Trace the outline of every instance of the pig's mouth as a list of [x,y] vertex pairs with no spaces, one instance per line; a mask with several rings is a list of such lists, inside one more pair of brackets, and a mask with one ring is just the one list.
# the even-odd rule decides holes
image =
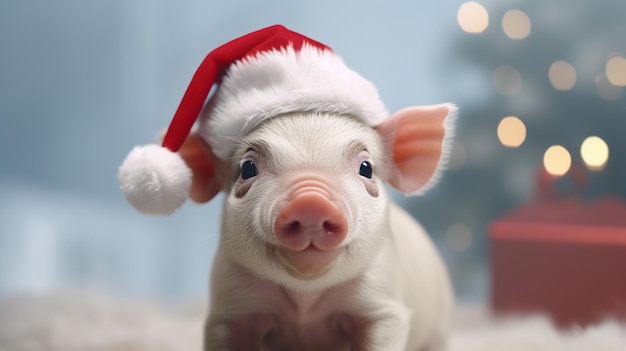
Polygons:
[[324,251],[318,248],[315,245],[311,244],[303,250],[297,251],[290,250],[283,247],[275,247],[274,253],[279,262],[283,265],[289,274],[296,278],[303,280],[314,280],[326,274],[332,267],[336,257],[340,254],[340,249],[328,251]]

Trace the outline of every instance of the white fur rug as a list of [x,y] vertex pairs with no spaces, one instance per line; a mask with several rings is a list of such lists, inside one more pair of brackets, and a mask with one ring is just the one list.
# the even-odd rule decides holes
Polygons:
[[[0,300],[0,351],[184,351],[201,350],[202,325],[207,306],[202,302],[189,303],[173,307],[153,302],[123,299],[92,293],[66,293],[57,295],[41,297],[29,296],[14,296]],[[452,332],[450,346],[450,351],[562,351],[626,351],[626,325],[609,321],[583,329],[556,331],[545,318],[538,316],[513,319],[499,319],[491,317],[483,307],[461,305],[457,309]]]

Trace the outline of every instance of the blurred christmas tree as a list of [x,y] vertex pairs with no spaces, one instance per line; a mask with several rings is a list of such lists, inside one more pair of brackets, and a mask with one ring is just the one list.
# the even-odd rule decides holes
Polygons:
[[[492,219],[533,198],[537,172],[542,166],[555,175],[564,174],[574,163],[586,166],[589,185],[581,195],[588,199],[609,194],[626,196],[626,103],[623,90],[626,83],[626,1],[602,0],[549,0],[533,1],[478,3],[473,2],[462,4],[457,15],[462,34],[451,47],[452,62],[445,62],[446,67],[462,67],[452,71],[454,75],[465,69],[479,73],[489,92],[477,101],[464,101],[463,96],[455,97],[461,106],[456,141],[451,159],[451,168],[435,191],[425,199],[406,199],[405,203],[435,237],[450,266],[457,290],[462,295],[482,295],[486,294],[487,240],[488,224]],[[427,206],[440,208],[441,215],[436,218],[423,218],[419,215]]]

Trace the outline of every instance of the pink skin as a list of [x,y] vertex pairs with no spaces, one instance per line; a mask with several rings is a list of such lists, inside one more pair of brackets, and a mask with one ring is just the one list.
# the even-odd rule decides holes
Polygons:
[[342,212],[333,200],[331,194],[322,182],[312,179],[305,179],[296,183],[285,203],[279,211],[274,224],[274,231],[281,246],[278,251],[288,267],[294,269],[299,273],[305,275],[315,274],[325,269],[334,259],[338,253],[338,248],[348,234],[347,222]]
[[[364,338],[360,329],[366,326],[366,320],[349,315],[346,310],[345,294],[350,294],[357,286],[356,282],[348,282],[339,290],[313,294],[292,295],[279,287],[260,280],[237,267],[227,273],[245,277],[251,295],[247,295],[251,300],[263,306],[262,310],[255,313],[238,315],[229,320],[228,329],[233,336],[224,341],[228,346],[224,348],[215,347],[207,350],[234,350],[238,351],[259,350],[300,350],[305,351],[328,350],[367,350],[363,344]],[[210,333],[217,329],[209,329]]]

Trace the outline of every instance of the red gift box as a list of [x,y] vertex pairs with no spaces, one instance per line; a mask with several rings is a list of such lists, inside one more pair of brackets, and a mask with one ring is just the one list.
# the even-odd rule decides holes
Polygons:
[[492,306],[495,313],[533,313],[538,312],[548,314],[556,324],[561,326],[586,325],[611,317],[626,320],[626,201],[616,198],[604,198],[590,202],[575,198],[564,199],[552,196],[544,197],[526,205],[491,223],[490,229],[491,259]]

